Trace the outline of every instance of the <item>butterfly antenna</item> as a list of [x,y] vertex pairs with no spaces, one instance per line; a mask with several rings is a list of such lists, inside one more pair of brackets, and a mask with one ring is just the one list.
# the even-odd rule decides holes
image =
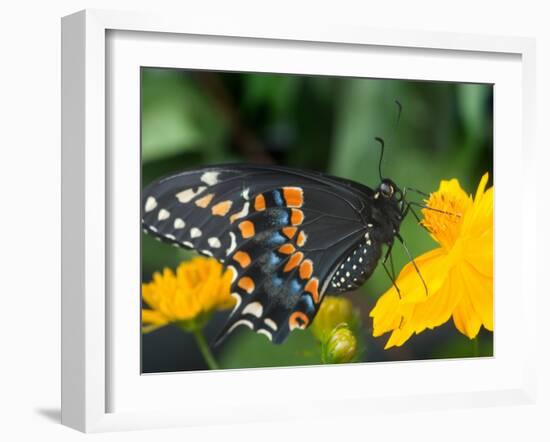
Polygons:
[[455,216],[459,218],[462,216],[458,213],[454,213],[445,211],[430,207],[426,205],[412,201],[406,203],[411,206],[416,206],[421,208],[452,216]]
[[381,182],[383,180],[381,170],[383,157],[384,153],[384,149],[385,145],[383,139],[379,137],[375,137],[375,140],[380,144],[381,150],[379,161],[378,169],[379,171],[379,176]]
[[403,108],[401,103],[397,100],[394,101],[398,108],[397,116],[396,121],[396,128],[398,127],[400,120]]
[[427,193],[417,189],[410,187],[409,188],[408,186],[404,188],[404,192],[408,191],[409,190],[414,192],[418,194],[427,198],[429,198],[430,195]]

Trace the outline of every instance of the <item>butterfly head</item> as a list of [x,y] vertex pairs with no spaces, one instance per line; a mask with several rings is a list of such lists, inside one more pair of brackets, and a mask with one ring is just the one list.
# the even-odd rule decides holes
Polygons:
[[380,233],[381,235],[380,240],[384,242],[388,242],[392,240],[394,234],[399,231],[400,225],[403,219],[404,195],[400,188],[390,179],[383,178],[378,186],[374,191],[373,211],[372,215],[379,225],[386,226]]
[[398,203],[402,202],[403,197],[403,193],[395,183],[391,179],[384,178],[378,187],[377,192],[379,196],[386,200],[393,200]]

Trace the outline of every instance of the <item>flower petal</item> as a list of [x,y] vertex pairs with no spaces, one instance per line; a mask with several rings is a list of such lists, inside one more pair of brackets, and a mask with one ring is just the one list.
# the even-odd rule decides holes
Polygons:
[[[447,255],[442,248],[438,248],[426,253],[414,259],[419,271],[418,273],[412,262],[409,262],[398,276],[397,283],[404,303],[412,303],[423,302],[428,297],[438,291],[443,284],[450,267],[451,263]],[[426,284],[428,292],[426,295],[426,289],[422,281],[423,279]],[[393,287],[389,290],[396,291]]]
[[465,241],[463,250],[464,256],[464,260],[469,264],[479,273],[488,278],[493,278],[493,262],[494,258],[493,251],[493,230],[491,229],[486,231],[484,235],[473,240]]
[[400,328],[396,328],[392,333],[389,339],[384,348],[384,349],[388,349],[395,346],[400,346],[408,340],[412,335],[414,331],[412,327],[403,326]]
[[368,315],[373,318],[373,336],[377,337],[399,326],[400,316],[398,313],[399,307],[399,298],[397,292],[393,290],[389,290],[379,298],[375,306]]
[[460,303],[456,307],[453,313],[453,320],[456,327],[459,331],[471,339],[475,338],[477,335],[481,326],[481,322],[473,310],[468,297],[463,297]]
[[469,293],[466,284],[468,283],[465,278],[464,274],[462,273],[462,269],[458,269],[461,276],[462,283],[465,290],[464,293],[459,302],[456,306],[453,313],[453,320],[456,327],[460,332],[472,339],[476,337],[482,324],[480,317],[475,310]]
[[142,322],[144,323],[158,325],[163,325],[167,323],[168,319],[158,311],[147,309],[142,309]]
[[485,328],[492,331],[494,326],[494,299],[493,278],[488,278],[478,272],[471,265],[467,264],[460,267],[463,283],[466,289],[466,293],[469,298],[471,306],[482,323]]
[[483,195],[488,181],[489,175],[487,171],[482,177],[478,186],[475,197],[474,202],[479,202],[479,201]]
[[[417,303],[427,301],[426,292],[419,275],[410,262],[400,273],[397,279],[397,284],[401,292],[402,300],[393,286],[380,297],[369,315],[373,318],[373,336],[377,337],[392,330],[395,330],[408,323],[408,319],[412,314]],[[444,282],[448,267],[446,256],[441,248],[426,253],[415,259],[418,267],[428,287],[428,294],[435,294]],[[397,332],[393,340],[401,341],[409,332],[408,328],[402,332]],[[415,328],[413,324],[412,331]]]
[[427,328],[431,329],[447,322],[450,318],[454,309],[460,300],[462,293],[459,280],[455,269],[451,269],[446,276],[445,282],[439,290],[430,296],[423,302],[415,304],[414,310],[410,319],[411,325],[414,329],[416,333],[419,333]]

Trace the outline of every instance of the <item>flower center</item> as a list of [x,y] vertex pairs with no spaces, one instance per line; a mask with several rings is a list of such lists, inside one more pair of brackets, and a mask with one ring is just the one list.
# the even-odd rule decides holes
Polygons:
[[455,180],[452,180],[447,182],[443,182],[438,191],[431,194],[425,202],[430,209],[422,209],[423,218],[422,223],[430,232],[435,240],[441,244],[441,246],[448,250],[453,247],[459,235],[463,222],[465,212],[472,204],[471,198],[463,191]]

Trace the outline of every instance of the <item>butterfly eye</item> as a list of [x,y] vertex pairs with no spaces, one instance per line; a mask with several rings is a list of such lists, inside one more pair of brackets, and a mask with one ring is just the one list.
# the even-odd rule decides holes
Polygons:
[[391,184],[386,182],[382,182],[380,186],[380,191],[382,195],[386,198],[390,198],[393,196],[394,192],[394,188]]

